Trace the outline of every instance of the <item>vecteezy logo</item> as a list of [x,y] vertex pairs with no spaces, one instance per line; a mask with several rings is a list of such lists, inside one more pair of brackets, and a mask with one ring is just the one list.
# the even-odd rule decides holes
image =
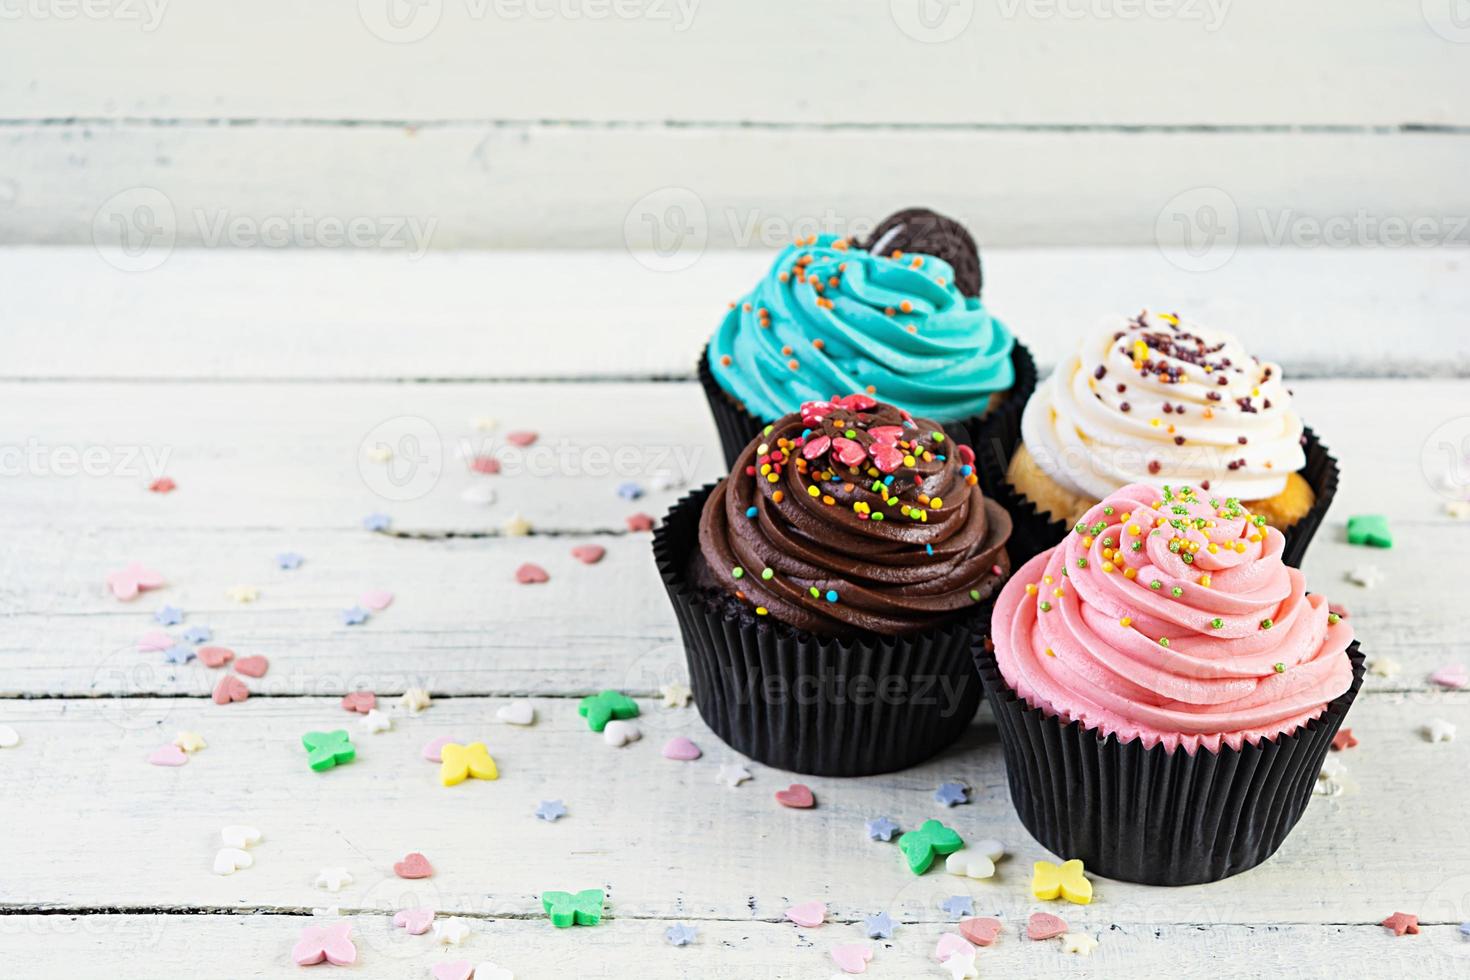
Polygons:
[[133,187],[117,193],[102,204],[94,215],[92,230],[93,244],[102,258],[117,269],[127,272],[140,272],[158,268],[167,260],[175,245],[177,230],[176,212],[170,199],[159,190],[149,187]]
[[689,268],[702,256],[708,241],[708,223],[704,201],[693,191],[684,187],[665,187],[651,192],[635,202],[625,217],[624,238],[628,250],[639,263],[652,270],[664,272],[679,271]]
[[444,467],[444,450],[439,432],[427,419],[414,416],[401,416],[381,422],[363,438],[358,451],[358,468],[364,483],[371,491],[386,500],[400,502],[421,498],[431,492],[438,483]]
[[1156,219],[1155,239],[1161,253],[1170,263],[1183,270],[1193,272],[1208,272],[1221,268],[1234,256],[1240,237],[1240,222],[1237,206],[1228,193],[1218,187],[1198,187],[1179,193],[1166,203]]
[[1456,43],[1470,43],[1470,0],[1421,0],[1421,9],[1424,17],[1433,32],[1446,40]]
[[359,15],[362,22],[373,35],[388,43],[401,44],[413,43],[422,40],[435,30],[439,23],[443,12],[443,0],[358,0]]
[[974,16],[975,5],[974,0],[890,0],[890,15],[902,32],[913,39],[926,43],[941,43],[954,39],[967,28]]
[[1450,500],[1470,500],[1470,416],[1459,416],[1438,426],[1426,439],[1421,449],[1421,469],[1426,480],[1434,490]]

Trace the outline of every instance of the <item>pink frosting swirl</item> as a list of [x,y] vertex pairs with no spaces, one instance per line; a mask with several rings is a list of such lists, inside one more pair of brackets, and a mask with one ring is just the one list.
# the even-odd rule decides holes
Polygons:
[[1007,584],[995,606],[992,636],[999,668],[1009,686],[1029,704],[1121,740],[1213,751],[1290,733],[1318,715],[1351,685],[1350,626],[1330,611],[1324,596],[1306,594],[1303,573],[1282,563],[1284,536],[1238,504],[1192,488],[1160,489],[1136,483],[1118,491],[1094,507],[1061,544],[1029,561]]

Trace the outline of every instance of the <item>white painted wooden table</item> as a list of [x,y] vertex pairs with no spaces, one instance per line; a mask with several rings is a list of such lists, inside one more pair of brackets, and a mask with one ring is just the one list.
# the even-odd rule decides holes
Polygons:
[[[1466,653],[1463,560],[1470,536],[1423,473],[1421,451],[1470,432],[1470,284],[1463,251],[1243,251],[1212,276],[1182,274],[1150,250],[1046,250],[989,255],[990,302],[1049,364],[1097,314],[1153,303],[1232,327],[1294,375],[1302,413],[1342,459],[1343,490],[1306,563],[1310,583],[1348,606],[1366,651],[1402,664],[1396,677],[1370,676],[1348,722],[1363,744],[1344,754],[1346,793],[1316,799],[1280,853],[1261,868],[1214,885],[1167,890],[1097,880],[1094,905],[1053,909],[1101,941],[1090,960],[1023,939],[1029,862],[1044,855],[1012,815],[994,729],[983,712],[962,744],[917,770],[862,780],[809,779],[821,804],[809,813],[782,809],[771,798],[791,777],[763,768],[734,791],[715,782],[718,764],[739,760],[688,710],[660,707],[656,689],[685,675],[674,620],[650,563],[648,536],[625,530],[630,511],[663,512],[676,490],[625,502],[615,488],[669,470],[697,485],[717,475],[719,455],[691,362],[722,309],[762,267],[763,255],[709,255],[681,275],[650,273],[625,253],[365,255],[178,252],[148,274],[118,273],[89,249],[0,251],[0,534],[0,716],[23,740],[0,754],[0,977],[238,978],[296,976],[289,951],[315,908],[335,904],[353,922],[361,955],[351,977],[424,977],[441,958],[497,961],[520,977],[829,977],[832,945],[862,940],[860,916],[887,909],[900,924],[868,970],[875,977],[933,976],[943,896],[965,893],[1009,930],[979,957],[982,976],[1153,976],[1464,977],[1470,970],[1470,851],[1464,838],[1470,694],[1437,690],[1427,674]],[[1000,836],[1013,850],[994,881],[910,876],[890,846],[866,840],[863,819],[888,814],[907,827],[940,815],[968,837]],[[219,707],[207,697],[217,673],[134,649],[165,602],[242,655],[265,654],[272,666],[246,703]],[[503,778],[444,790],[418,750],[439,733],[488,741]],[[611,686],[642,699],[642,743],[609,749],[576,716],[576,697]],[[435,705],[378,736],[360,732],[337,702],[346,690],[373,690],[387,703],[413,685],[431,689]],[[607,888],[609,916],[599,928],[555,931],[538,909],[542,889]],[[389,913],[410,899],[473,920],[473,936],[456,950],[392,929]],[[308,771],[297,739],[307,729],[353,728],[359,760],[323,776]],[[209,871],[221,826],[236,821],[262,829],[254,867],[224,878]],[[105,594],[103,575],[135,558],[165,572],[170,586],[125,605]],[[1370,510],[1390,517],[1398,545],[1372,553],[1344,544],[1345,516]],[[379,440],[430,459],[400,490],[368,452]],[[187,728],[210,744],[178,770],[147,765],[147,753]],[[343,627],[337,614],[367,588],[392,589],[397,601],[362,626]],[[414,887],[393,877],[390,865],[411,849],[426,852],[439,873]],[[784,908],[813,898],[828,902],[832,921],[817,931],[783,922]],[[495,710],[514,696],[534,699],[541,721],[524,731],[495,722]],[[505,452],[506,472],[491,478],[468,473],[459,448]],[[706,755],[691,765],[662,760],[657,749],[675,733],[694,738]],[[931,792],[944,779],[969,783],[974,802],[942,812]],[[1422,934],[1398,939],[1376,924],[1395,910],[1419,914]],[[323,867],[345,866],[355,881],[335,897],[311,886]],[[1418,730],[1433,717],[1459,724],[1464,739],[1431,745]],[[1370,561],[1388,576],[1376,591],[1346,583],[1344,571]],[[547,567],[549,584],[516,586],[512,571],[525,560]],[[502,444],[512,429],[538,430],[537,451],[517,455]],[[532,816],[540,799],[563,798],[569,816],[551,825]],[[674,949],[662,937],[675,921],[698,927],[697,943]],[[608,547],[601,565],[581,566],[568,549],[592,541]],[[372,510],[392,515],[393,534],[369,534],[359,523]],[[488,507],[461,499],[466,487],[488,483],[499,495]],[[517,511],[535,526],[530,537],[506,537],[500,528]],[[306,557],[300,570],[279,571],[272,556],[293,549]],[[225,598],[239,583],[261,590],[249,606]],[[179,483],[167,496],[143,489],[161,473]],[[471,427],[481,415],[500,420],[494,433]]]

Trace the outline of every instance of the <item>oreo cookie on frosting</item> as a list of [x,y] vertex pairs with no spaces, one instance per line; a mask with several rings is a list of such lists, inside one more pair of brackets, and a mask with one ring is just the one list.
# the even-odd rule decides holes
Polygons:
[[957,221],[926,208],[908,208],[893,214],[880,223],[863,247],[868,251],[880,255],[891,254],[895,251],[930,255],[946,261],[953,268],[955,285],[967,296],[980,297],[983,285],[983,273],[978,248],[973,237],[965,227]]

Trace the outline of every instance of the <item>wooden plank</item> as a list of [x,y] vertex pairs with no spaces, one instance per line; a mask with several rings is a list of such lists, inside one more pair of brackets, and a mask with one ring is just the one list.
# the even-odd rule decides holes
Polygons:
[[[1467,79],[1466,31],[1440,5],[1297,3],[1287,10],[1215,0],[1118,3],[1015,0],[924,8],[911,0],[854,6],[831,0],[791,5],[772,0],[734,4],[644,0],[615,4],[485,0],[394,8],[381,1],[304,9],[288,0],[262,0],[246,16],[222,0],[182,5],[151,2],[102,7],[106,17],[36,15],[6,18],[12,49],[0,81],[0,100],[11,117],[279,118],[284,119],[561,119],[591,121],[715,120],[791,123],[1384,125],[1470,123],[1464,99],[1455,98]],[[1189,67],[1160,81],[1164,64]]]
[[[102,843],[12,851],[0,889],[0,903],[21,908],[289,909],[336,904],[345,909],[392,910],[412,896],[441,910],[534,918],[537,894],[548,888],[606,887],[615,916],[779,922],[790,904],[822,899],[838,922],[885,910],[906,922],[943,923],[942,898],[969,893],[983,910],[1019,923],[1034,906],[1027,888],[1031,861],[1050,856],[1026,835],[1010,806],[994,727],[983,721],[941,758],[903,773],[860,779],[803,778],[819,799],[815,811],[782,809],[771,796],[792,777],[752,764],[753,780],[732,791],[716,781],[719,764],[741,760],[704,728],[695,711],[643,703],[643,740],[619,751],[588,731],[573,701],[537,699],[538,725],[520,730],[491,720],[502,699],[441,700],[416,719],[397,714],[394,732],[367,736],[332,698],[254,699],[226,707],[177,699],[10,701],[3,714],[23,740],[4,757],[9,786],[45,806],[12,807],[7,828],[12,840],[96,842],[98,830],[129,845],[98,853]],[[1470,727],[1470,694],[1438,694],[1432,704],[1366,693],[1349,718],[1363,745],[1344,755],[1346,793],[1314,799],[1297,829],[1270,862],[1215,884],[1167,890],[1098,879],[1093,906],[1061,910],[1073,922],[1101,931],[1111,922],[1278,925],[1375,923],[1394,910],[1420,911],[1428,923],[1460,922],[1470,866],[1464,850],[1440,848],[1432,878],[1421,877],[1423,841],[1452,841],[1460,820],[1453,807],[1404,808],[1464,759],[1463,741],[1431,745],[1417,730],[1432,716]],[[1012,851],[993,879],[974,881],[939,873],[911,876],[892,845],[867,841],[862,821],[884,813],[908,828],[938,816],[967,837],[998,836]],[[443,788],[419,748],[437,734],[485,739],[501,770],[500,780]],[[302,732],[336,726],[353,729],[359,759],[323,775],[308,770],[299,740]],[[220,826],[237,821],[262,830],[253,867],[224,878],[210,872]],[[144,757],[181,729],[199,732],[210,745],[177,770],[149,766]],[[394,877],[390,865],[413,849],[428,855],[437,873],[417,887]],[[694,763],[673,763],[658,754],[665,739],[682,733],[706,752]],[[943,780],[963,780],[974,789],[971,804],[946,810],[931,795]],[[354,880],[335,897],[311,885],[320,868],[344,866]],[[538,800],[562,798],[569,814],[553,825],[534,818]]]
[[[1470,132],[1213,131],[892,129],[838,128],[496,126],[467,121],[426,128],[343,126],[321,123],[280,126],[21,124],[0,127],[0,143],[9,162],[0,243],[80,244],[92,242],[95,226],[114,236],[121,220],[135,242],[148,229],[163,227],[179,245],[239,244],[242,248],[357,240],[411,257],[424,247],[581,248],[664,247],[682,267],[701,241],[717,249],[747,242],[765,225],[787,240],[792,225],[831,219],[842,231],[866,228],[896,208],[918,201],[973,220],[995,245],[1145,244],[1191,232],[1214,265],[1221,242],[1298,242],[1323,234],[1342,245],[1404,244],[1414,221],[1418,240],[1464,245],[1470,192],[1459,179]],[[149,268],[157,250],[119,264]],[[820,173],[820,187],[792,177]]]
[[[693,945],[674,949],[661,940],[673,920],[606,919],[602,926],[570,935],[538,922],[497,919],[460,948],[441,951],[423,938],[406,937],[382,916],[351,915],[359,956],[351,976],[371,980],[429,977],[430,966],[443,960],[491,961],[514,971],[516,977],[679,978],[697,975],[718,980],[784,980],[798,968],[811,977],[834,973],[829,947],[847,943],[868,944],[857,926],[833,923],[816,932],[768,922],[698,921],[699,938]],[[1320,926],[1198,926],[1148,921],[1106,921],[1093,912],[1088,925],[1103,938],[1088,960],[1063,954],[1059,940],[1031,944],[1012,931],[976,958],[983,975],[1111,976],[1164,975],[1192,980],[1229,976],[1284,974],[1305,980],[1338,980],[1359,975],[1364,963],[1373,962],[1375,978],[1457,978],[1464,965],[1463,939],[1454,925],[1424,925],[1418,938],[1398,940],[1375,923]],[[58,975],[84,975],[102,961],[121,975],[164,980],[231,980],[294,975],[289,952],[307,921],[297,915],[16,915],[0,917],[0,934],[8,939],[0,963],[53,966]],[[892,941],[878,943],[867,973],[877,978],[944,976],[932,955],[939,925],[900,925]]]
[[[105,264],[92,248],[17,248],[0,250],[6,285],[0,292],[0,376],[8,378],[343,378],[692,377],[694,361],[728,304],[756,283],[771,261],[765,249],[706,252],[676,274],[647,269],[626,252],[433,252],[416,261],[384,252],[178,249],[148,273],[125,273]],[[1148,307],[1179,310],[1236,333],[1255,349],[1284,365],[1289,376],[1470,374],[1470,332],[1436,328],[1431,342],[1384,345],[1385,331],[1459,323],[1470,304],[1466,257],[1456,249],[1279,249],[1242,247],[1214,272],[1194,273],[1172,264],[1158,249],[1098,248],[1015,249],[984,247],[987,301],[1047,366],[1072,350],[1079,335],[1105,314]],[[985,242],[995,240],[990,221],[978,211],[974,225]]]

